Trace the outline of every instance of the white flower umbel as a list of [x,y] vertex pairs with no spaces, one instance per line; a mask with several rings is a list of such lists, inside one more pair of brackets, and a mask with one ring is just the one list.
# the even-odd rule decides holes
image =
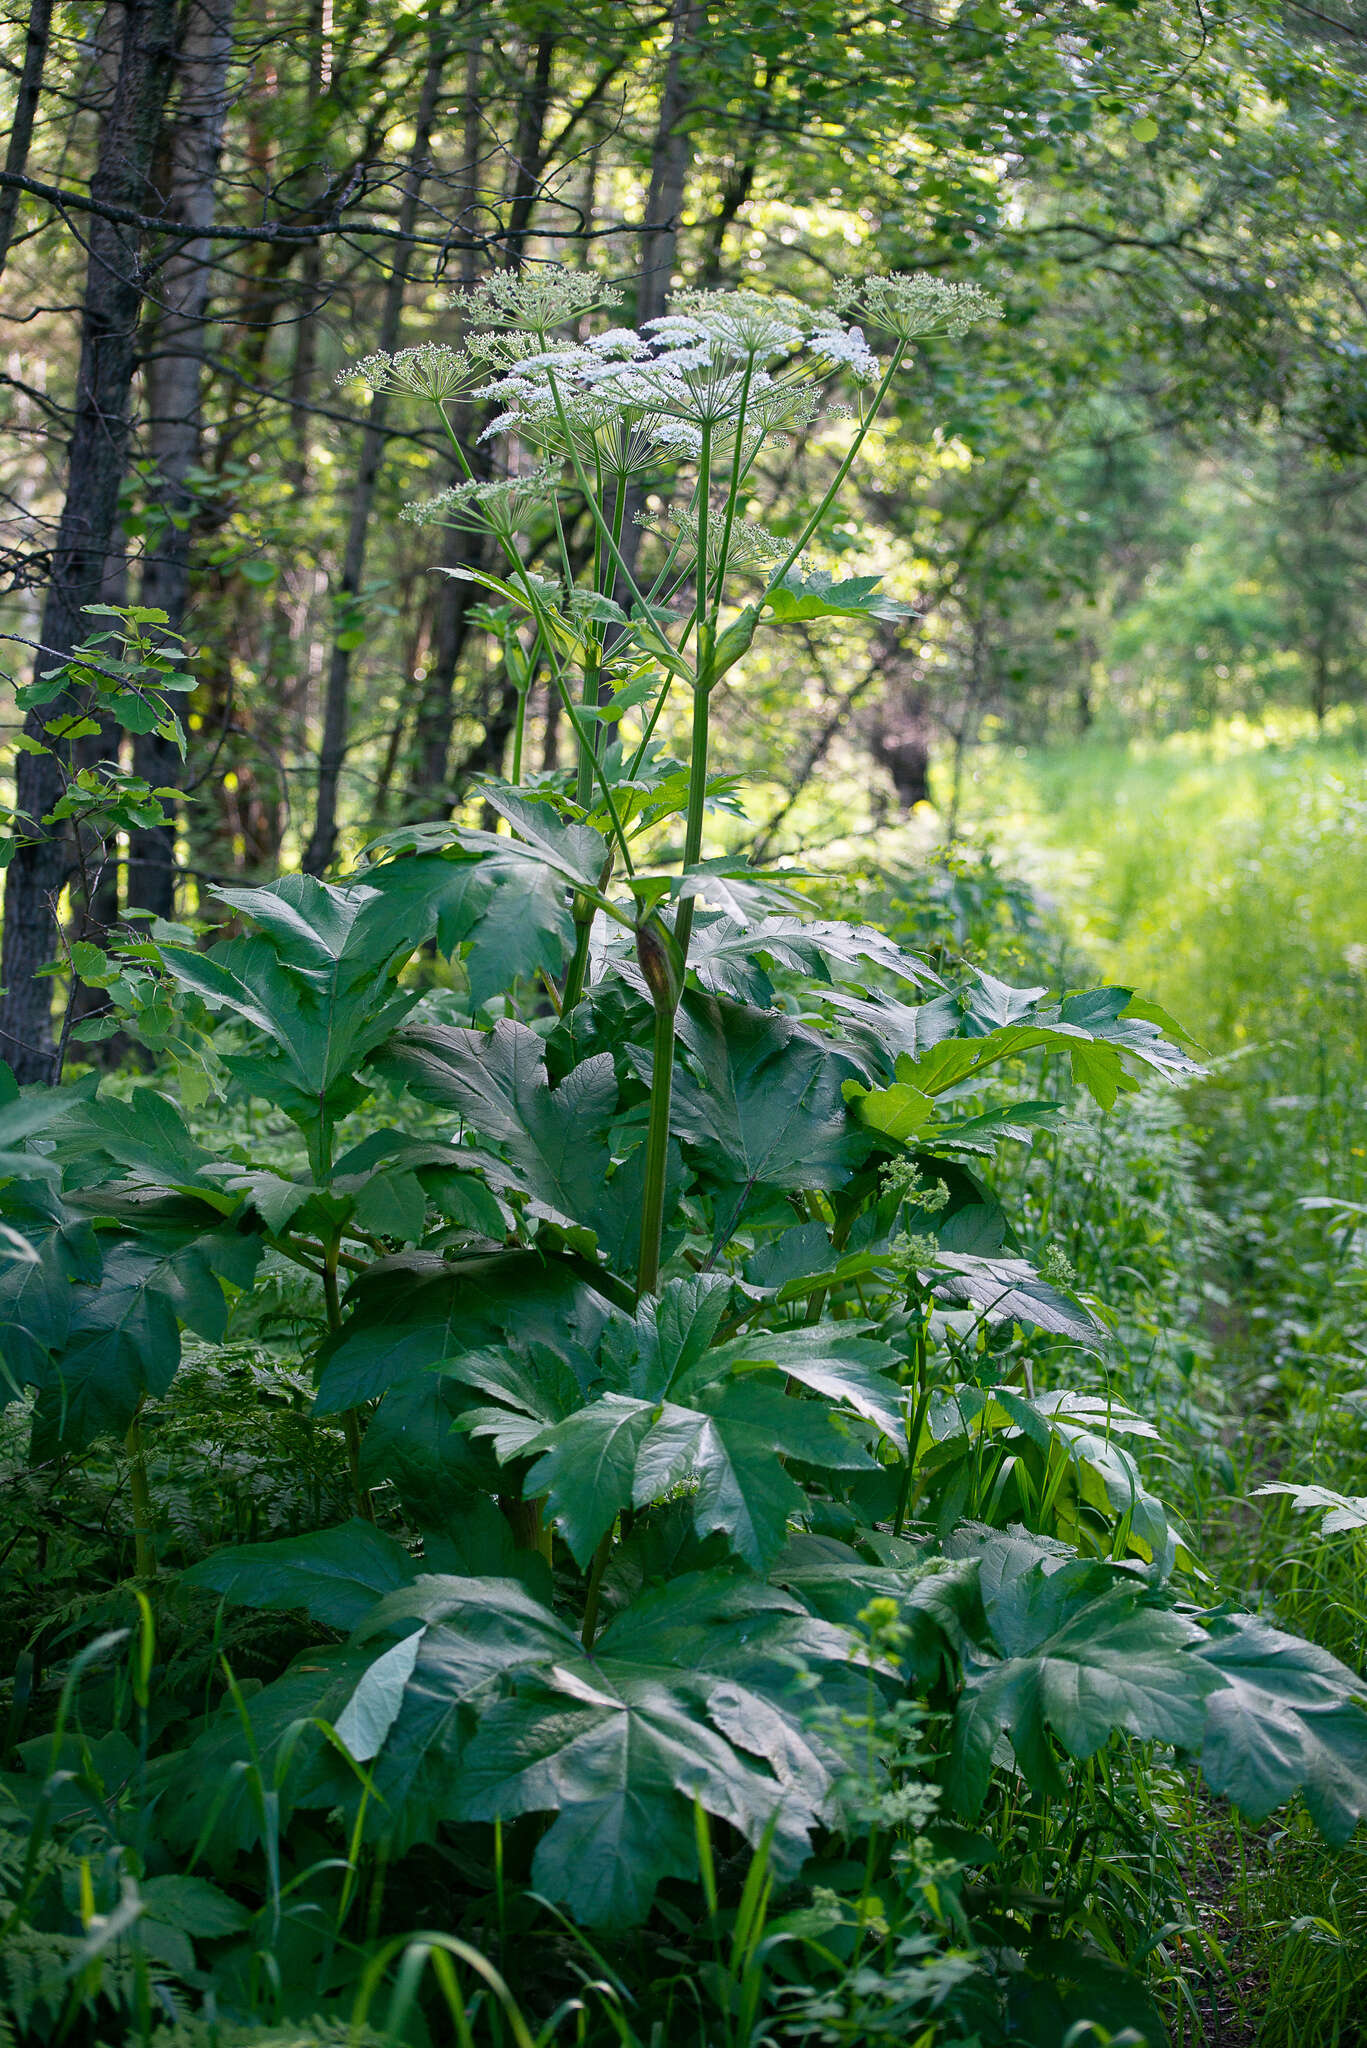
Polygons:
[[860,327],[843,328],[837,325],[815,329],[809,347],[825,368],[844,368],[857,384],[875,384],[882,372],[882,365],[871,349]]
[[453,485],[434,497],[405,505],[401,517],[417,525],[438,524],[460,530],[493,533],[507,545],[524,532],[535,517],[553,511],[557,478],[551,470],[542,468],[520,476],[489,481],[469,480]]
[[482,372],[465,351],[429,341],[394,353],[375,352],[337,373],[337,384],[360,380],[377,392],[396,388],[420,395],[440,404],[470,390]]
[[496,329],[521,330],[536,336],[544,336],[592,311],[620,303],[621,292],[588,273],[553,264],[531,273],[498,271],[472,289],[452,294],[448,302],[472,326]]
[[863,319],[904,341],[940,334],[957,337],[979,322],[1001,316],[1002,302],[974,283],[953,283],[917,273],[895,273],[845,285],[837,294],[837,304],[846,312],[858,312]]
[[673,312],[647,324],[648,330],[665,338],[676,332],[681,338],[687,334],[733,356],[758,362],[778,356],[789,356],[802,346],[812,318],[796,300],[785,295],[766,295],[750,290],[720,292],[693,290],[679,293],[671,302]]

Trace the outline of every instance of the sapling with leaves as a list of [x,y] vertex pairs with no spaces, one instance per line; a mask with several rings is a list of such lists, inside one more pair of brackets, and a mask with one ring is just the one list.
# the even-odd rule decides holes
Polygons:
[[[182,636],[169,631],[168,614],[156,608],[92,604],[83,608],[88,619],[111,623],[92,632],[72,654],[14,692],[20,711],[55,709],[42,723],[42,739],[24,729],[13,737],[15,751],[49,757],[58,773],[58,795],[50,810],[37,818],[14,809],[1,813],[6,833],[0,840],[0,866],[7,866],[17,847],[55,836],[69,845],[72,892],[82,906],[94,903],[120,833],[158,828],[169,822],[162,801],[179,797],[175,789],[155,788],[120,764],[116,751],[92,758],[87,742],[108,743],[109,729],[156,736],[185,758],[185,732],[171,699],[196,687]],[[76,983],[103,988],[108,967],[104,950],[88,936],[70,936],[57,920],[55,902],[50,906],[62,953],[43,972],[69,977],[68,998],[53,1060],[51,1080],[60,1082],[75,1021]]]
[[[208,947],[163,937],[161,994],[226,1089],[268,1104],[298,1132],[293,1165],[238,1142],[216,1158],[153,1090],[136,1118],[71,1095],[39,1136],[25,1097],[0,1107],[9,1217],[34,1254],[0,1273],[23,1343],[0,1336],[10,1370],[37,1388],[43,1446],[59,1449],[146,1412],[174,1372],[182,1325],[210,1329],[263,1255],[307,1270],[322,1292],[310,1350],[319,1418],[343,1418],[360,1521],[286,1542],[233,1547],[193,1567],[186,1583],[241,1605],[303,1610],[335,1637],[165,1762],[167,1841],[228,1871],[265,1841],[232,1764],[266,1774],[287,1809],[345,1815],[350,1840],[397,1857],[451,1825],[496,1827],[534,1889],[589,1925],[640,1921],[665,1883],[696,1878],[713,1827],[749,1844],[777,1885],[792,1885],[817,1842],[860,1838],[864,1812],[815,1704],[883,1724],[867,1699],[925,1698],[946,1740],[930,1764],[946,1806],[971,1819],[1024,1784],[1048,1800],[1117,1734],[1198,1755],[1210,1783],[1256,1814],[1299,1790],[1335,1839],[1367,1808],[1367,1726],[1343,1666],[1255,1621],[1205,1612],[1183,1533],[1148,1489],[1138,1457],[1152,1426],[1106,1394],[1065,1384],[1078,1348],[1106,1355],[1106,1319],[1054,1259],[1041,1271],[986,1182],[993,1158],[1057,1120],[1061,1105],[1020,1092],[1021,1059],[1061,1061],[1103,1109],[1122,1091],[1195,1071],[1169,1019],[1122,988],[1061,994],[937,969],[869,926],[807,917],[794,878],[705,853],[707,805],[736,795],[710,758],[712,695],[764,630],[893,610],[870,577],[839,580],[805,566],[908,349],[992,310],[982,293],[904,277],[867,283],[839,318],[753,293],[689,295],[645,332],[565,338],[608,295],[580,273],[498,277],[462,301],[467,348],[406,351],[362,368],[445,409],[461,393],[495,398],[508,475],[458,484],[420,512],[494,535],[507,573],[478,572],[519,696],[544,672],[576,735],[570,770],[482,789],[505,831],[439,821],[376,842],[350,877],[220,892],[245,929]],[[820,501],[782,542],[756,517],[760,453],[775,435],[814,432],[821,390],[838,375],[869,395],[833,435]],[[117,1270],[159,1334],[148,1366],[108,1294]],[[654,543],[635,567],[622,538],[628,490],[646,486]],[[427,994],[408,964],[427,945],[451,963],[450,988]],[[576,585],[566,532],[587,513],[595,545]],[[677,698],[690,712],[682,760],[661,739]],[[880,1658],[860,1620],[887,1614]],[[1035,1391],[1028,1344],[1055,1383]]]

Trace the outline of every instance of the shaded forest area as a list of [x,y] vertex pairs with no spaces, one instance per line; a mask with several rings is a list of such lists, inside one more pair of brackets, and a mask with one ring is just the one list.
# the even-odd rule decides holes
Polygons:
[[[404,500],[450,480],[450,449],[405,396],[335,381],[357,355],[461,336],[459,295],[490,271],[569,263],[623,285],[638,325],[662,310],[670,284],[762,284],[817,305],[868,265],[985,281],[1007,301],[1006,322],[964,349],[937,348],[908,387],[855,513],[820,537],[834,564],[866,533],[915,625],[820,645],[751,677],[744,702],[724,706],[737,756],[764,780],[761,853],[788,845],[806,793],[835,772],[854,828],[923,799],[930,760],[961,757],[985,731],[1017,741],[1103,726],[1151,730],[1287,702],[1326,716],[1361,697],[1363,374],[1360,347],[1364,79],[1357,17],[1296,6],[873,7],[530,6],[293,12],[165,3],[87,11],[43,7],[7,19],[10,136],[0,190],[6,456],[3,620],[14,679],[49,668],[86,636],[91,602],[154,606],[194,651],[186,761],[152,732],[124,745],[125,767],[153,787],[181,787],[167,826],[135,827],[85,872],[71,931],[95,937],[133,909],[171,917],[214,883],[297,865],[314,874],[388,824],[457,811],[477,776],[507,769],[516,693],[470,583],[433,574],[426,535],[397,517]],[[4,1032],[21,1079],[49,1072],[53,1036],[36,970],[54,956],[53,910],[76,869],[69,839],[21,844],[6,874]],[[795,445],[768,483],[794,521],[821,485],[820,459]],[[16,808],[30,821],[52,810],[59,768],[28,753],[16,767]],[[544,678],[531,703],[529,756],[553,768],[567,739]],[[113,756],[104,730],[75,743],[80,767]],[[481,538],[459,536],[453,564],[479,567]],[[462,402],[458,425],[477,446],[483,422]]]
[[1367,688],[1367,7],[1358,0],[586,0],[299,0],[0,0],[0,741],[0,2048],[1282,2048],[1352,2048],[1367,2037]]

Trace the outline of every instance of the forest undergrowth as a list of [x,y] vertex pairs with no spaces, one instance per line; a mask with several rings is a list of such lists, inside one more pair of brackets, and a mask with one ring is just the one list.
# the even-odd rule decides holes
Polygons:
[[[973,289],[894,277],[861,288],[893,346],[884,370],[859,331],[745,294],[693,299],[656,334],[544,347],[597,287],[569,271],[476,298],[517,424],[550,458],[538,471],[452,486],[422,517],[489,526],[512,576],[478,575],[526,686],[544,658],[577,739],[574,769],[483,789],[504,831],[440,822],[391,832],[338,884],[299,874],[217,893],[231,926],[170,924],[68,963],[110,1006],[59,1037],[72,1069],[56,1087],[0,1085],[7,1411],[0,1532],[8,1573],[0,1849],[4,2048],[296,2048],[313,2041],[502,2048],[1161,2048],[1162,2042],[1350,2042],[1361,2017],[1362,1603],[1354,1582],[1363,1538],[1361,965],[1336,865],[1365,817],[1348,776],[1309,756],[1238,832],[1199,794],[1183,852],[1141,814],[1134,844],[1097,804],[1090,895],[1115,909],[1103,943],[974,851],[817,880],[704,853],[708,813],[735,811],[738,778],[709,768],[711,696],[757,638],[814,621],[902,617],[871,576],[836,580],[742,514],[746,467],[844,365],[869,385],[827,498],[835,500],[912,341],[996,311]],[[145,614],[117,613],[118,660],[99,648],[66,679],[178,731]],[[619,548],[629,476],[680,459],[698,473],[634,573]],[[440,408],[474,368],[451,350],[362,364]],[[1122,963],[1137,903],[1180,921],[1187,945]],[[76,1071],[85,1050],[125,1031],[157,1070]],[[566,548],[561,500],[586,506],[597,544],[581,582]],[[675,686],[693,707],[686,764],[653,735]],[[527,568],[524,526],[562,552],[559,578]],[[806,351],[775,383],[766,359]]]
[[[1237,1051],[1212,1054],[1203,1081],[1147,1088],[1108,1115],[1083,1110],[1018,1158],[1011,1190],[1032,1240],[1060,1245],[1082,1292],[1106,1299],[1115,1347],[1094,1381],[1157,1422],[1164,1447],[1148,1451],[1146,1474],[1185,1523],[1214,1585],[1329,1648],[1355,1670],[1367,1660],[1363,1501],[1333,1517],[1332,1495],[1350,1500],[1367,1473],[1367,1243],[1352,1205],[1367,1199],[1367,1108],[1362,1090],[1363,1024],[1339,941],[1345,883],[1367,836],[1350,808],[1338,811],[1340,841],[1324,834],[1323,791],[1351,787],[1354,757],[1334,755],[1328,777],[1313,752],[1220,785],[1245,811],[1244,871],[1222,871],[1229,822],[1204,812],[1211,861],[1169,913],[1191,937],[1181,959],[1253,959],[1261,945],[1259,877],[1274,837],[1282,890],[1310,908],[1294,979],[1245,977],[1239,1010],[1214,1019],[1176,960],[1120,913],[1112,918],[1108,969],[1120,976],[1142,950],[1150,983],[1168,960],[1167,997],[1205,1032],[1238,1037]],[[1252,1827],[1171,1768],[1150,1785],[1149,1840],[1108,1856],[1127,1910],[1147,1883],[1158,1910],[1142,1962],[1174,2041],[1210,2048],[1314,2048],[1357,2041],[1367,2023],[1367,1843],[1329,1852],[1302,1811]],[[196,1344],[160,1413],[151,1480],[168,1553],[188,1562],[227,1542],[290,1535],[338,1521],[350,1508],[339,1434],[310,1417],[311,1375],[284,1361],[318,1307],[295,1274],[275,1274],[220,1344]],[[132,1540],[127,1463],[105,1444],[72,1465],[57,1518],[42,1483],[26,1476],[27,1417],[8,1411],[2,1501],[8,1554],[31,1546],[44,1571],[30,1606],[7,1606],[12,1730],[51,1660],[123,1619]],[[933,957],[972,959],[1012,978],[1072,979],[1096,931],[1079,941],[1038,840],[1021,858],[1036,887],[1009,878],[1023,832],[1020,806],[998,852],[865,876],[864,908]],[[226,1658],[250,1694],[297,1648],[297,1622],[222,1611],[208,1638],[182,1615],[159,1614],[163,1735],[178,1711],[169,1702],[214,1684],[214,1660]],[[1154,844],[1157,813],[1138,808],[1134,837],[1099,834],[1108,778],[1128,771],[1119,754],[1100,761],[1101,800],[1059,822],[1103,907]],[[1197,812],[1172,800],[1173,769],[1128,766],[1189,846]],[[258,1109],[249,1142],[289,1163],[290,1137]],[[303,2042],[334,2036],[286,2027],[276,2032],[221,2030],[221,2039]],[[1323,1488],[1324,1494],[1260,1496],[1271,1483]],[[229,1933],[230,1904],[220,1929],[205,1886],[206,1931]],[[84,1710],[96,1726],[109,1698],[99,1691]],[[1276,1035],[1258,1036],[1268,1011],[1282,1017]],[[1076,792],[1077,757],[1058,768]],[[1227,964],[1208,988],[1231,986]],[[493,2005],[488,2040],[502,2039]]]
[[[1073,956],[1153,992],[1207,1047],[1207,1076],[1177,1093],[1153,1089],[1117,1117],[1045,1142],[1021,1172],[1027,1200],[1058,1220],[1079,1273],[1121,1305],[1124,1397],[1162,1422],[1173,1451],[1162,1491],[1187,1517],[1200,1555],[1225,1590],[1257,1588],[1266,1611],[1362,1670],[1367,1657],[1367,1001],[1367,765],[1352,727],[1324,741],[1270,720],[1139,749],[1076,746],[983,762],[972,802],[1006,872],[1031,874],[1066,980]],[[1367,2029],[1367,1843],[1328,1857],[1299,1817],[1249,1830],[1208,1803],[1188,1810],[1192,1888],[1230,1967],[1211,1972],[1220,2020],[1210,2038],[1300,2048],[1358,2040]]]

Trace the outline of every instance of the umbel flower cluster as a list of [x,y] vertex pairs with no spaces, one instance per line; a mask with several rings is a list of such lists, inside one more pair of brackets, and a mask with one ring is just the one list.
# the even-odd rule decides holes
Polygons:
[[[908,274],[873,278],[842,289],[832,305],[812,311],[791,296],[746,290],[680,292],[667,312],[637,330],[618,325],[571,340],[564,330],[620,303],[620,293],[586,274],[553,267],[530,276],[499,273],[451,300],[470,336],[462,348],[434,343],[365,358],[343,373],[380,391],[403,390],[433,401],[450,431],[445,407],[463,398],[493,409],[480,439],[507,439],[512,477],[479,482],[457,444],[467,480],[405,512],[413,521],[489,531],[506,545],[541,517],[557,516],[560,485],[600,494],[605,486],[690,465],[729,487],[734,509],[725,527],[709,526],[709,505],[698,501],[673,515],[675,538],[694,557],[701,539],[709,573],[762,568],[784,554],[753,522],[735,517],[735,503],[764,445],[806,430],[816,416],[823,386],[838,377],[862,393],[854,419],[864,426],[911,343],[922,336],[958,334],[1001,309],[979,286]],[[881,360],[865,329],[890,339],[890,356]]]

